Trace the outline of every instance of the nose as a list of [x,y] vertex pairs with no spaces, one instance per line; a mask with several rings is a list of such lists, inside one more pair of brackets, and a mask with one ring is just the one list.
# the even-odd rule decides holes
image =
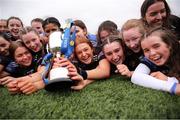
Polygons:
[[5,48],[0,47],[0,52],[6,51],[5,50]]
[[162,14],[160,13],[157,14],[157,19],[161,20],[162,18]]
[[35,45],[36,46],[35,42],[31,42],[31,46],[33,49]]
[[28,55],[27,54],[23,54],[22,58],[26,60],[28,57]]
[[132,48],[136,47],[135,46],[135,42],[131,41],[130,40],[129,46]]
[[118,55],[114,53],[113,53],[112,57],[114,61],[117,61],[118,57]]
[[155,50],[150,50],[150,56],[152,56],[156,54]]
[[86,54],[87,53],[83,51],[82,54],[82,56],[85,56]]

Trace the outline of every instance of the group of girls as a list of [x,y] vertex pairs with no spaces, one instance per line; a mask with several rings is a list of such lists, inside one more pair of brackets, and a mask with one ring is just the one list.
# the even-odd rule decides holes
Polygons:
[[[180,33],[179,18],[171,14],[170,8],[165,0],[144,0],[144,1],[141,7],[141,19],[131,19],[124,23],[121,29],[119,31],[116,24],[109,20],[102,22],[99,27],[96,36],[89,33],[83,21],[79,20],[75,20],[73,25],[71,28],[71,32],[76,31],[76,38],[74,48],[73,59],[69,60],[61,57],[59,58],[54,58],[53,64],[52,68],[61,67],[67,67],[69,72],[68,76],[73,80],[77,82],[70,88],[76,90],[80,90],[96,80],[107,78],[114,74],[119,74],[131,79],[131,82],[138,85],[150,88],[170,92],[168,93],[180,95],[180,86],[179,82],[180,78],[180,55],[178,52],[180,48],[179,45]],[[10,35],[7,32],[0,35],[0,84],[5,85],[11,93],[21,93],[30,94],[45,87],[45,85],[42,79],[42,73],[44,72],[45,66],[41,65],[42,60],[48,49],[48,38],[53,31],[63,31],[60,27],[62,26],[57,19],[53,17],[48,18],[41,23],[43,30],[43,36],[35,30],[37,28],[35,23],[34,28],[28,27],[23,28],[23,25],[20,19],[15,17],[12,17],[7,20],[7,24],[9,29]],[[38,20],[34,20],[31,22],[41,22]]]

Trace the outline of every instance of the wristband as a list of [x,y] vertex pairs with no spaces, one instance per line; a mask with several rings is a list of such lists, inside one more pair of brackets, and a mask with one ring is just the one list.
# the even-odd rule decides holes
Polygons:
[[175,82],[170,90],[170,93],[173,95],[175,95],[176,91],[177,82],[176,84]]

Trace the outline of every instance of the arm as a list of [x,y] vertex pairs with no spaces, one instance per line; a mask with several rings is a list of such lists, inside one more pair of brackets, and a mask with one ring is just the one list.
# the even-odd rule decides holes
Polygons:
[[11,80],[12,81],[8,83],[7,86],[8,89],[10,93],[16,93],[21,92],[26,94],[30,94],[40,89],[44,88],[44,86],[45,86],[43,81],[42,79],[42,75],[41,75],[44,69],[44,66],[41,66],[39,67],[37,72],[29,75],[17,78],[10,77],[6,77],[6,78]]
[[135,70],[131,78],[132,83],[142,86],[149,88],[156,89],[156,90],[160,90],[164,91],[171,92],[171,87],[172,89],[173,85],[175,82],[170,80],[166,81],[160,80],[153,77],[148,74],[150,74],[150,70],[147,66],[143,64],[139,64],[137,68]]
[[103,59],[99,61],[99,65],[94,69],[92,70],[88,70],[86,71],[88,76],[88,79],[101,79],[110,77],[110,66],[109,62],[105,59]]

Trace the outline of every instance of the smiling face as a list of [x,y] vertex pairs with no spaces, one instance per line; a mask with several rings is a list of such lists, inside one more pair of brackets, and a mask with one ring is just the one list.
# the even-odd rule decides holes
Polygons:
[[22,27],[21,21],[20,21],[17,19],[10,19],[8,24],[8,28],[12,35],[16,38],[20,37],[19,36],[19,33],[23,26]]
[[127,47],[133,51],[134,53],[138,53],[141,49],[140,44],[140,39],[142,35],[139,31],[139,28],[137,27],[133,28],[131,28],[127,30],[125,30],[122,32],[123,36],[124,43],[125,43]]
[[25,45],[34,52],[39,52],[42,48],[42,43],[40,42],[40,38],[39,37],[35,32],[31,31],[32,32],[28,32],[27,34],[22,35],[22,39]]
[[103,46],[103,51],[105,56],[108,61],[115,65],[123,63],[123,62],[125,59],[123,49],[119,42],[113,41],[115,42],[109,43]]
[[168,60],[170,55],[170,49],[168,45],[163,42],[161,38],[155,35],[153,36],[154,35],[150,36],[144,39],[141,43],[141,44],[145,57],[158,66],[164,65]]
[[76,55],[80,62],[81,61],[82,63],[89,64],[92,62],[93,56],[93,49],[86,43],[81,43],[79,44],[75,47],[75,51]]
[[46,25],[45,24],[44,31],[46,36],[49,37],[49,36],[52,32],[59,31],[59,28],[56,24],[50,23]]
[[29,52],[27,48],[23,47],[19,47],[15,50],[14,57],[16,62],[20,65],[27,67],[31,65],[32,61],[32,56],[30,52]]
[[148,25],[153,27],[156,26],[162,26],[167,16],[165,5],[163,2],[157,2],[155,3],[150,6],[149,7],[146,12],[145,17],[146,22],[147,20]]

